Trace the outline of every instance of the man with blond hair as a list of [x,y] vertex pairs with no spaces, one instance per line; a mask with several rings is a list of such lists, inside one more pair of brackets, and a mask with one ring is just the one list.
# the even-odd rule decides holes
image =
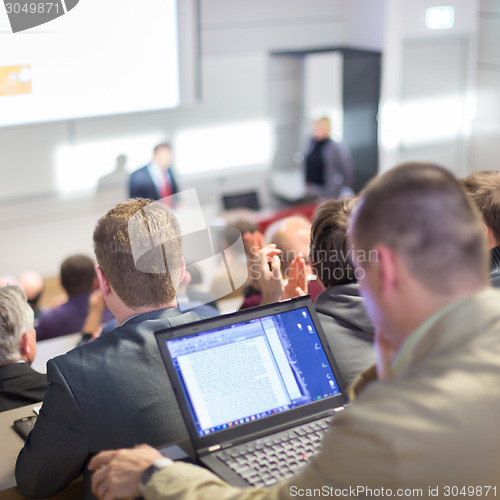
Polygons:
[[[133,199],[116,206],[99,220],[94,232],[94,243],[100,289],[106,303],[118,322],[118,328],[47,363],[47,376],[50,384],[37,422],[17,460],[16,477],[18,487],[25,496],[42,497],[54,495],[82,473],[90,457],[102,449],[133,445],[144,442],[158,447],[188,436],[154,338],[154,331],[200,319],[195,313],[181,314],[176,308],[176,292],[184,273],[179,225],[172,213],[160,204],[144,199]],[[87,480],[87,497],[91,496]]]
[[103,452],[92,459],[89,468],[94,471],[93,490],[100,500],[142,496],[148,500],[275,500],[296,497],[403,497],[494,496],[499,487],[500,440],[497,430],[500,413],[500,292],[489,288],[487,269],[488,259],[480,216],[451,173],[435,165],[414,163],[396,167],[370,183],[354,211],[349,230],[349,243],[368,313],[376,329],[377,377],[361,391],[353,404],[334,418],[323,440],[321,451],[295,477],[279,482],[269,489],[232,487],[207,470],[186,463],[169,463],[155,450],[146,446],[137,449]]

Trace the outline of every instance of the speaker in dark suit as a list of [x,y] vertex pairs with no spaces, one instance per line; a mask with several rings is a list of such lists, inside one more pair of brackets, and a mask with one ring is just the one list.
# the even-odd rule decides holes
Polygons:
[[157,145],[154,149],[153,160],[147,165],[137,170],[131,174],[129,181],[129,196],[132,198],[145,198],[153,200],[158,200],[178,192],[178,186],[171,168],[171,161],[172,155],[170,145],[165,143]]

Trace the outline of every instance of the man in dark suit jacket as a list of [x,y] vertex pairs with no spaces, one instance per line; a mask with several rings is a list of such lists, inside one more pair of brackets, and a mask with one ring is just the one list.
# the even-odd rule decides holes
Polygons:
[[45,375],[37,372],[30,367],[36,353],[36,334],[33,327],[34,315],[33,311],[28,304],[23,290],[16,286],[4,286],[0,290],[0,411],[5,411],[41,401],[44,396],[48,383]]
[[137,170],[131,174],[129,181],[129,196],[132,198],[145,198],[153,200],[158,200],[178,192],[178,187],[174,176],[171,167],[172,154],[170,145],[166,143],[158,144],[154,149],[153,160],[149,164]]
[[[180,412],[154,337],[154,331],[200,319],[195,313],[181,314],[176,308],[176,291],[184,273],[179,226],[173,214],[160,204],[144,199],[133,199],[118,205],[100,219],[94,232],[94,243],[100,288],[106,303],[118,322],[119,328],[48,362],[47,375],[50,384],[37,422],[17,460],[16,477],[19,490],[28,497],[53,496],[83,472],[90,457],[102,449],[133,445],[143,442],[160,446],[188,437]],[[86,498],[93,498],[88,487],[90,482],[86,480]]]

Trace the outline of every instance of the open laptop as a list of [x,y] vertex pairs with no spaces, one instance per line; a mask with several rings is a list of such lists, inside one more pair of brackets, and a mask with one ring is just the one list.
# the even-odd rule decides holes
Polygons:
[[280,480],[291,476],[319,450],[322,436],[330,417],[342,409],[347,400],[343,393],[343,383],[310,298],[304,297],[278,303],[262,306],[156,332],[156,338],[195,450],[199,461],[222,478],[236,486],[269,486]]

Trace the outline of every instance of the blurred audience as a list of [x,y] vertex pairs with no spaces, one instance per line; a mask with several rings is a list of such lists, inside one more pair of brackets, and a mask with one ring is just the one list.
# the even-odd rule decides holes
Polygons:
[[[155,340],[154,332],[180,324],[200,320],[195,312],[181,314],[177,308],[176,294],[184,273],[179,225],[172,213],[160,204],[144,199],[131,199],[114,207],[98,221],[94,234],[94,245],[100,290],[105,302],[114,315],[119,326],[112,331],[63,355],[47,361],[47,377],[50,384],[37,422],[17,460],[16,479],[19,490],[28,497],[42,497],[55,495],[83,472],[86,486],[86,498],[91,498],[90,485],[85,467],[90,457],[102,449],[133,445],[142,442],[157,446],[189,438]],[[96,294],[95,311],[102,307]]]
[[461,179],[462,185],[475,203],[482,215],[485,226],[487,244],[490,251],[490,280],[493,287],[500,288],[500,181],[500,172],[493,170],[489,171],[480,171]]
[[19,282],[17,278],[11,275],[8,275],[4,274],[6,275],[0,275],[0,287],[8,286],[9,285],[19,285]]
[[[36,326],[37,338],[40,341],[82,331],[82,327],[88,312],[89,295],[97,285],[97,280],[94,261],[86,255],[73,255],[65,259],[61,265],[60,274],[60,282],[67,295],[67,301],[54,309],[43,313],[40,317]],[[104,321],[109,320],[112,316],[110,312],[106,310]]]
[[36,356],[36,334],[33,326],[34,314],[27,302],[26,295],[20,287],[12,285],[0,287],[0,411],[5,411],[41,401],[44,397],[48,383],[46,376],[35,371],[30,366]]
[[260,232],[248,233],[244,234],[244,241],[247,253],[250,280],[246,290],[245,299],[239,309],[244,309],[262,304],[262,291],[258,280],[255,276],[255,270],[259,271],[259,251],[266,247],[265,242],[273,245],[281,251],[275,254],[281,261],[280,268],[285,287],[292,262],[299,254],[303,257],[306,263],[305,272],[308,279],[307,290],[303,291],[309,293],[313,302],[324,288],[316,279],[312,272],[309,262],[311,223],[305,218],[301,216],[290,216],[273,223],[267,230],[264,237]]
[[19,278],[19,284],[24,290],[28,300],[28,303],[34,311],[35,323],[41,313],[40,300],[44,290],[44,280],[40,273],[32,270],[24,271]]

